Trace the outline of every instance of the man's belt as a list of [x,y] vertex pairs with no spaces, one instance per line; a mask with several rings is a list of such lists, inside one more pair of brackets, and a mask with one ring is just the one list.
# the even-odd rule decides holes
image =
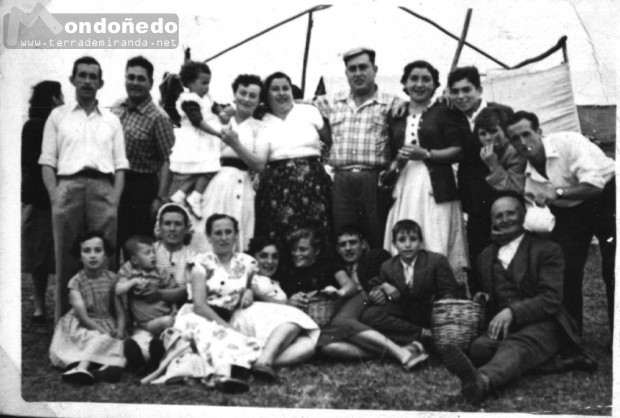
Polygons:
[[363,165],[349,165],[347,166],[337,167],[333,170],[337,172],[342,171],[357,173],[365,171],[380,171],[386,169],[382,167]]
[[70,175],[59,175],[58,178],[68,178],[83,177],[93,179],[103,179],[113,181],[115,175],[108,173],[103,173],[97,170],[91,169],[85,169]]

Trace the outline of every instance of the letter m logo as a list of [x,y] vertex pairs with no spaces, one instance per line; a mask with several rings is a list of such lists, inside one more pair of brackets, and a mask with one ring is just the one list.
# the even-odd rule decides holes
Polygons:
[[25,13],[20,9],[16,7],[12,7],[9,14],[7,35],[5,41],[5,46],[9,47],[13,47],[17,45],[20,25],[20,23],[24,25],[28,28],[31,28],[39,18],[43,21],[49,30],[55,35],[57,35],[63,31],[63,26],[41,3],[37,3],[33,10],[29,13]]

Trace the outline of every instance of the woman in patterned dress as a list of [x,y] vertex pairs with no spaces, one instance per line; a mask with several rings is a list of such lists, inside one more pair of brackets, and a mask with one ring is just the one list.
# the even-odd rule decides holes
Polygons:
[[263,136],[269,143],[269,161],[267,167],[261,175],[256,198],[256,214],[257,220],[255,235],[268,236],[276,239],[281,246],[285,247],[286,237],[290,232],[304,226],[312,226],[330,243],[332,238],[331,209],[331,181],[320,160],[322,146],[332,143],[327,128],[318,110],[310,105],[294,103],[290,78],[284,73],[276,72],[265,79],[263,97],[269,111],[263,118],[265,132]]

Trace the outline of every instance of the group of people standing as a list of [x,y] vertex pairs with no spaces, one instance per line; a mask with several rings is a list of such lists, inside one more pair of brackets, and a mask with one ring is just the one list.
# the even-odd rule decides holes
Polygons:
[[[600,244],[611,324],[613,317],[615,233],[615,164],[595,145],[577,133],[542,135],[536,115],[483,100],[479,73],[475,67],[458,68],[449,73],[446,97],[433,103],[440,73],[426,60],[406,64],[401,80],[408,102],[380,90],[375,83],[375,50],[360,47],[342,54],[350,90],[317,97],[306,103],[294,101],[292,79],[279,71],[262,80],[256,75],[240,74],[233,83],[233,106],[214,104],[208,94],[212,73],[206,64],[186,60],[179,74],[178,98],[167,114],[152,101],[153,66],[145,57],[130,58],[125,69],[127,97],[108,110],[98,105],[95,94],[103,85],[101,65],[92,57],[76,59],[70,79],[76,90],[76,102],[64,105],[59,83],[45,81],[35,87],[22,142],[23,202],[30,205],[24,221],[24,270],[32,273],[35,295],[33,322],[45,322],[44,296],[48,272],[56,270],[56,330],[49,354],[54,365],[68,369],[62,379],[76,383],[119,379],[119,367],[150,365],[148,382],[179,378],[177,363],[194,364],[192,377],[217,376],[209,382],[228,393],[247,390],[247,369],[261,379],[276,380],[275,368],[305,361],[318,349],[322,354],[342,358],[366,358],[387,353],[410,370],[426,361],[432,342],[430,319],[433,300],[471,296],[488,302],[490,323],[484,344],[475,342],[469,354],[452,347],[438,354],[463,383],[463,395],[476,403],[489,391],[554,358],[565,339],[576,342],[582,328],[582,274],[593,234]],[[526,207],[548,207],[557,221],[549,240],[524,231]],[[317,293],[335,300],[335,316],[321,330],[307,314],[309,303]],[[112,273],[120,256],[126,262],[116,275]],[[174,175],[181,185],[174,193],[169,189]],[[164,84],[165,96],[176,79],[169,77]],[[187,339],[193,349],[178,345]],[[111,248],[124,245],[124,254]]]

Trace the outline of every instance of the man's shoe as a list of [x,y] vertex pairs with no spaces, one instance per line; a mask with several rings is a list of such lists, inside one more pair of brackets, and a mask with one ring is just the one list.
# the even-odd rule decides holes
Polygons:
[[403,364],[404,369],[407,371],[411,371],[421,366],[429,357],[429,355],[426,351],[421,343],[417,341],[414,341],[403,348],[411,353],[411,355]]
[[104,365],[99,368],[93,371],[92,374],[95,382],[103,382],[116,383],[121,380],[122,372],[122,368],[115,366],[108,366]]
[[215,381],[215,388],[220,391],[224,393],[230,394],[234,394],[246,392],[249,390],[249,385],[247,381],[240,379],[223,377]]
[[593,372],[597,370],[598,365],[596,361],[585,353],[578,353],[562,359],[563,371],[573,371],[577,370],[580,371]]
[[449,372],[457,376],[461,381],[461,391],[464,398],[470,403],[477,406],[483,400],[487,393],[487,387],[481,373],[475,367],[464,353],[458,347],[449,345],[443,348],[441,352],[441,356],[445,365]]

